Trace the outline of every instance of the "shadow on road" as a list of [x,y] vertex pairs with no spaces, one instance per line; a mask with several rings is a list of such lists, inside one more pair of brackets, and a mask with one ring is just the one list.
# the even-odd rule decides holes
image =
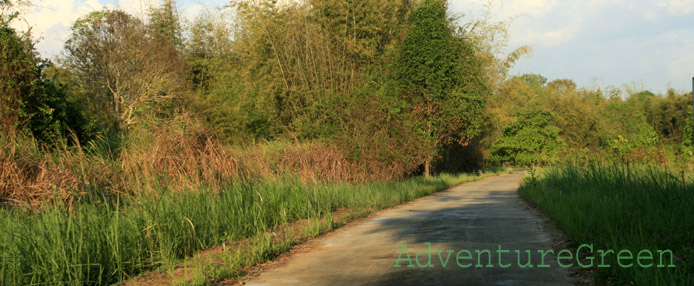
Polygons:
[[[543,262],[542,254],[537,251],[551,249],[551,236],[541,231],[542,220],[532,215],[518,198],[515,191],[492,191],[486,196],[465,202],[456,207],[428,210],[424,204],[422,209],[417,205],[407,209],[407,214],[400,217],[387,217],[375,218],[370,222],[378,224],[367,232],[368,236],[380,233],[388,234],[393,242],[392,251],[391,261],[381,275],[373,277],[362,277],[357,281],[369,281],[369,285],[571,285],[564,270],[559,267],[553,254],[546,255]],[[455,192],[446,192],[433,197],[431,201],[454,203],[466,199]],[[468,250],[473,258],[466,260],[461,260],[461,264],[473,264],[468,268],[461,268],[456,261],[456,256],[460,250]],[[431,264],[435,267],[425,267],[428,261],[429,247],[427,243],[431,244]],[[419,250],[423,250],[419,262],[415,260]],[[533,267],[518,267],[528,264],[528,256]],[[409,258],[403,251],[406,245]],[[396,260],[401,267],[395,269]],[[537,268],[544,264],[550,268]],[[407,267],[410,261],[415,267]],[[510,267],[502,269],[501,264]],[[500,258],[498,250],[502,250]]]

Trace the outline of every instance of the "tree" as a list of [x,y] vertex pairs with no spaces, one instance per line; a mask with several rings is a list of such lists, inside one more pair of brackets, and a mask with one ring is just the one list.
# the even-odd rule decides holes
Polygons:
[[92,13],[76,21],[72,28],[72,35],[66,43],[67,57],[65,63],[96,100],[98,106],[105,102],[110,106],[112,120],[119,134],[125,134],[132,125],[137,122],[137,114],[140,109],[169,98],[177,97],[186,81],[185,63],[173,44],[159,41],[157,35],[139,20],[121,11],[102,10]]
[[430,174],[430,166],[434,153],[441,146],[454,143],[465,145],[480,132],[485,101],[483,95],[488,91],[479,61],[471,44],[462,34],[457,34],[446,12],[446,2],[439,0],[424,0],[413,12],[411,20],[414,27],[405,40],[400,55],[400,65],[399,78],[406,97],[411,104],[413,113],[418,114],[421,124],[421,132],[434,140],[436,146],[431,146],[432,154],[424,161],[424,171],[426,177]]
[[648,125],[647,116],[639,107],[618,99],[615,99],[607,104],[602,111],[606,125],[600,135],[603,146],[608,148],[619,155],[621,159],[627,162],[633,159],[644,159],[644,155],[649,156],[654,154],[654,149],[658,142],[658,135],[649,123]]
[[566,79],[558,79],[548,83],[544,88],[540,86],[542,107],[546,108],[555,114],[554,122],[560,130],[560,137],[566,142],[565,147],[577,149],[581,150],[587,148],[594,150],[599,147],[600,141],[598,134],[600,130],[602,121],[599,111],[603,106],[595,105],[580,95],[583,93],[576,90],[576,85],[572,80]]
[[626,101],[645,115],[646,120],[658,134],[658,136],[664,143],[675,144],[682,142],[685,122],[688,117],[687,112],[690,108],[691,98],[691,94],[679,94],[672,89],[668,89],[665,96],[660,95],[656,95],[648,91],[632,92]]
[[478,57],[480,58],[484,72],[489,81],[490,95],[497,100],[503,100],[500,96],[499,92],[505,80],[507,79],[509,70],[513,67],[518,60],[525,56],[529,56],[532,52],[531,46],[524,46],[516,47],[509,51],[508,47],[510,37],[509,28],[514,18],[497,21],[492,20],[492,15],[494,7],[499,1],[491,0],[484,0],[485,12],[480,18],[471,19],[462,27],[472,40]]
[[[332,136],[336,130],[335,125],[340,119],[335,117],[333,97],[355,95],[357,89],[364,86],[367,74],[379,64],[384,64],[385,54],[396,49],[396,45],[401,39],[403,15],[407,15],[409,1],[394,0],[384,1],[369,0],[365,1],[331,0],[327,1],[299,1],[280,4],[274,1],[241,1],[235,5],[239,28],[234,36],[234,61],[240,64],[236,67],[237,89],[243,89],[245,94],[228,94],[240,98],[252,96],[249,102],[257,102],[250,105],[258,110],[248,114],[250,126],[266,126],[257,130],[270,130],[271,134],[306,140]],[[219,86],[230,85],[221,82]]]
[[64,90],[55,84],[48,74],[52,68],[52,63],[39,57],[29,32],[19,33],[9,25],[19,14],[15,12],[7,12],[14,8],[14,4],[8,1],[0,1],[0,132],[6,136],[13,136],[16,131],[28,130],[38,139],[43,142],[52,143],[59,137],[66,135],[66,128],[76,130],[80,128],[79,115],[68,100]]
[[[30,115],[24,112],[27,99],[35,94],[39,87],[40,79],[40,72],[38,67],[39,59],[35,50],[29,34],[20,34],[10,26],[10,22],[15,18],[17,14],[13,14],[8,16],[3,15],[0,21],[0,127],[3,134],[8,135],[16,130],[19,126],[21,121]],[[0,5],[10,5],[5,3],[0,3]]]
[[149,25],[158,36],[163,40],[171,44],[178,49],[181,49],[183,45],[182,29],[179,15],[176,8],[176,4],[174,0],[164,0],[161,6],[152,8],[149,13]]
[[559,79],[552,81],[547,84],[547,88],[554,91],[560,95],[561,96],[563,96],[576,92],[576,85],[574,81],[570,79]]
[[369,64],[377,62],[382,55],[397,44],[402,38],[401,34],[405,31],[405,23],[412,10],[412,0],[364,0],[360,1],[344,0],[310,0],[315,21],[320,24],[324,32],[329,34],[335,41],[335,45],[350,58],[350,64],[352,69],[369,68]]
[[563,145],[563,140],[558,136],[560,129],[551,124],[554,116],[551,112],[539,109],[526,109],[519,112],[515,122],[506,126],[503,130],[503,136],[492,146],[490,151],[492,155],[490,160],[494,162],[503,163],[508,162],[521,165],[530,166],[534,166],[537,164],[551,163],[557,160],[557,153]]

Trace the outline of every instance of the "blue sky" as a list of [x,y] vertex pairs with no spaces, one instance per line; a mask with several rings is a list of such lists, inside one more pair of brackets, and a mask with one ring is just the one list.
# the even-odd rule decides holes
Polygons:
[[[512,73],[538,73],[550,79],[565,78],[573,79],[579,86],[589,87],[624,86],[647,89],[657,92],[664,92],[668,86],[681,91],[691,91],[694,72],[694,0],[631,1],[603,0],[559,1],[555,0],[518,0],[514,1],[497,1],[493,10],[493,18],[500,20],[515,18],[511,27],[510,46],[529,45],[535,49],[533,55],[518,62]],[[451,5],[453,10],[473,15],[478,12],[483,1],[467,0],[453,0]]]
[[[694,0],[562,0],[496,0],[492,7],[492,20],[513,20],[511,27],[510,48],[528,44],[534,48],[533,56],[518,61],[511,74],[538,73],[550,79],[572,78],[580,87],[622,87],[626,85],[663,93],[668,86],[681,91],[691,90],[691,80],[694,75]],[[34,0],[34,6],[25,12],[27,22],[33,25],[33,34],[42,38],[37,48],[46,57],[56,56],[62,49],[63,43],[69,35],[69,27],[74,20],[85,14],[103,7],[120,8],[135,14],[141,14],[153,0]],[[490,0],[449,0],[451,10],[474,18],[484,14],[484,5]],[[178,0],[178,7],[185,17],[190,18],[208,7],[217,7],[227,2],[220,0]]]

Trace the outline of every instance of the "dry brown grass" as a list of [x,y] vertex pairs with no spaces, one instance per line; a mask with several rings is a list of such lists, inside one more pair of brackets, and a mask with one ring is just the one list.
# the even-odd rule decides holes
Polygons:
[[150,192],[162,187],[179,190],[203,186],[218,187],[221,182],[228,182],[240,177],[239,165],[233,156],[220,143],[197,126],[190,128],[180,128],[181,124],[172,124],[151,130],[140,136],[133,139],[121,154],[120,162],[126,187],[129,193],[145,191]]
[[36,207],[45,201],[57,198],[70,205],[75,197],[74,192],[83,188],[83,181],[71,171],[72,163],[75,163],[75,154],[59,151],[55,154],[42,152],[35,141],[25,140],[20,144],[6,138],[0,147],[0,201],[4,200],[16,205],[31,207]]
[[13,140],[5,139],[0,146],[0,199],[15,205],[36,208],[49,201],[59,198],[68,208],[83,195],[92,191],[102,192],[110,196],[128,196],[153,195],[162,190],[181,191],[204,188],[214,191],[218,190],[228,183],[273,180],[289,176],[297,177],[305,181],[364,182],[389,179],[405,175],[401,170],[385,164],[371,161],[367,164],[348,160],[340,149],[333,144],[317,142],[303,143],[269,143],[246,146],[230,146],[219,141],[199,124],[187,117],[183,117],[166,125],[133,131],[129,141],[119,154],[88,153],[80,145],[49,150],[41,147],[34,140],[26,138]]

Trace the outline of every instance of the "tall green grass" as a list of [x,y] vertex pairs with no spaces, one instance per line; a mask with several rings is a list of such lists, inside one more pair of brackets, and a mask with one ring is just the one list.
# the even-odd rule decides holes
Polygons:
[[537,204],[551,217],[557,220],[561,227],[572,239],[575,247],[581,244],[594,244],[595,249],[612,249],[616,251],[627,248],[636,256],[639,250],[648,249],[655,254],[658,249],[662,250],[669,249],[674,253],[675,268],[639,267],[634,259],[635,267],[625,268],[618,266],[615,255],[608,256],[610,268],[596,268],[599,282],[614,282],[618,284],[641,285],[694,285],[694,183],[682,173],[677,174],[651,167],[636,167],[628,168],[614,165],[608,166],[596,165],[584,168],[572,166],[546,169],[537,179],[529,178],[524,181],[520,192],[522,196]]
[[89,197],[67,210],[56,204],[35,214],[19,209],[0,209],[0,285],[64,285],[109,284],[128,279],[144,271],[172,265],[196,252],[225,242],[249,237],[285,223],[307,218],[320,218],[339,208],[356,208],[374,211],[388,207],[445,189],[450,186],[492,175],[497,173],[487,173],[483,175],[444,175],[428,178],[414,178],[398,181],[360,185],[319,183],[306,184],[297,179],[286,179],[274,182],[237,184],[227,186],[217,193],[202,189],[188,192],[168,192],[164,189],[154,196],[135,198],[124,201],[109,201],[108,197]]

